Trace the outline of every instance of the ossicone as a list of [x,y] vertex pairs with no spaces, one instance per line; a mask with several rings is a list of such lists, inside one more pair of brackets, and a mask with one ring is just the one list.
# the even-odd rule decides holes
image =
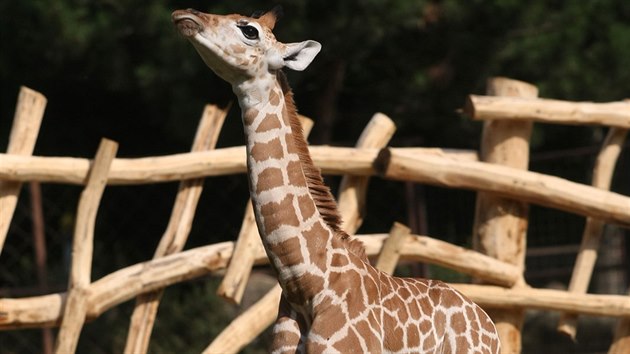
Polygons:
[[272,30],[274,29],[275,24],[283,15],[283,10],[281,5],[276,5],[270,10],[265,12],[263,11],[258,11],[254,12],[251,16],[253,18],[258,19],[258,22]]

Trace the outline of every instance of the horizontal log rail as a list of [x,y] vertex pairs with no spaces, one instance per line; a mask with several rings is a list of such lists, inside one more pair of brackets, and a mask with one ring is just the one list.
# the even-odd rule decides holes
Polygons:
[[[94,319],[108,309],[144,293],[156,290],[173,284],[203,276],[226,267],[232,255],[234,242],[224,242],[193,249],[133,265],[114,272],[90,284],[87,291],[87,319]],[[400,255],[402,260],[420,260],[438,264],[502,285],[509,286],[517,281],[521,276],[517,268],[513,266],[476,252],[425,236],[408,235],[400,247]],[[0,330],[54,326],[59,324],[66,296],[65,292],[47,295],[16,299],[6,298],[0,300]],[[367,254],[373,256],[378,254],[381,250],[387,234],[357,236],[365,245]],[[268,258],[261,249],[255,257],[255,264],[268,264]]]
[[488,163],[450,159],[434,155],[409,154],[391,150],[383,150],[387,156],[379,161],[384,166],[381,174],[384,178],[430,184],[455,188],[460,188],[494,193],[506,197],[587,216],[599,218],[608,222],[618,224],[626,227],[630,226],[630,197],[596,188],[557,177]]
[[[203,177],[237,174],[246,172],[245,146],[237,146],[209,151],[184,153],[154,157],[132,158],[118,158],[113,161],[112,168],[108,183],[114,185],[128,185],[170,182]],[[91,161],[85,158],[29,156],[22,156],[0,153],[0,180],[19,181],[35,181],[53,183],[84,184]],[[345,147],[309,146],[314,161],[324,174],[342,175],[344,174],[369,176],[378,174],[373,165],[381,149],[371,148],[360,149]],[[442,156],[459,160],[474,161],[476,153],[456,150],[452,151],[436,148],[392,148],[393,151],[409,154]]]
[[468,284],[449,284],[465,294],[482,307],[492,308],[515,309],[525,308],[552,311],[561,311],[569,313],[597,316],[604,316],[630,318],[630,297],[622,295],[581,294],[571,293],[563,290],[547,289],[541,289],[522,287],[508,289],[496,286]]
[[[87,319],[94,319],[107,310],[142,293],[148,292],[177,283],[200,277],[225,268],[232,254],[234,242],[224,242],[190,250],[126,267],[110,274],[90,284],[87,290]],[[611,295],[569,294],[564,291],[540,289],[507,289],[496,286],[458,284],[454,286],[483,306],[533,308],[601,316],[630,317],[630,297]],[[443,259],[441,264],[458,269],[466,268],[469,273],[479,272],[486,276],[494,272],[493,277],[513,277],[498,273],[511,273],[513,266],[469,250],[426,237],[410,235],[406,237],[401,247],[401,259],[414,259],[445,258],[458,259],[467,266],[448,264],[449,259]],[[0,299],[0,330],[23,328],[36,328],[46,326],[59,326],[67,293],[56,293],[47,295],[15,299],[8,298]],[[387,234],[358,236],[366,245],[368,255],[376,255],[381,249]],[[263,264],[267,262],[267,256],[262,252],[256,256],[256,264]],[[449,253],[450,257],[445,257],[443,253]],[[425,255],[419,255],[422,248]],[[483,265],[475,264],[481,260]],[[437,247],[430,246],[432,241]]]
[[629,129],[630,125],[630,100],[605,103],[575,102],[538,98],[533,99],[527,98],[469,95],[463,110],[463,114],[475,120],[528,120],[556,124],[579,125],[601,125]]
[[[312,146],[311,151],[315,163],[327,174],[376,175],[389,179],[410,181],[448,187],[490,192],[504,196],[600,219],[607,222],[630,226],[630,197],[573,182],[557,177],[476,161],[469,157],[439,149],[400,148],[376,149],[361,149],[340,147]],[[246,169],[244,146],[206,151],[157,157],[113,160],[109,184],[132,184],[166,182],[192,178],[243,173]],[[91,160],[79,158],[55,157],[35,157],[0,154],[0,179],[82,184]]]

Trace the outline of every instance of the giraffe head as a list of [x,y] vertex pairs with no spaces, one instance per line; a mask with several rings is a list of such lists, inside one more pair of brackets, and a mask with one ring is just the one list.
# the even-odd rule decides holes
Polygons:
[[281,11],[278,6],[271,11],[264,13],[255,14],[250,17],[236,14],[224,16],[204,13],[191,9],[174,11],[171,18],[181,34],[189,39],[204,61],[216,74],[233,85],[243,81],[262,76],[267,73],[272,73],[285,67],[291,69],[300,71],[305,69],[321,49],[320,43],[310,40],[298,43],[284,43],[277,41],[272,31]]

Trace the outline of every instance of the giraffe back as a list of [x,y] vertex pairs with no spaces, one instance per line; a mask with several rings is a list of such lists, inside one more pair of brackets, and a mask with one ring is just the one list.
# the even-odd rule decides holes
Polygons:
[[306,352],[357,352],[444,353],[494,354],[499,352],[499,339],[494,325],[489,316],[477,305],[465,296],[441,281],[413,278],[394,277],[376,269],[353,254],[348,254],[348,258],[339,257],[340,262],[331,264],[327,287],[315,300],[312,312],[302,315],[307,318],[301,322],[310,324],[301,330]]
[[384,349],[391,352],[454,353],[499,353],[499,338],[492,320],[479,306],[453,288],[440,281],[414,278],[396,278],[382,273],[383,288],[381,298],[384,316],[382,324],[385,332]]

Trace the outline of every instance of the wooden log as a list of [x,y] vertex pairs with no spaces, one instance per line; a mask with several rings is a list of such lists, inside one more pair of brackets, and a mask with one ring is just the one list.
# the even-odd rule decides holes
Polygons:
[[[224,276],[217,290],[217,294],[232,303],[240,304],[247,283],[253,266],[255,255],[264,249],[262,243],[257,227],[251,201],[248,201],[239,233],[232,258]],[[309,135],[314,123],[311,119],[304,116],[299,116],[305,138]]]
[[[173,182],[188,179],[245,173],[246,169],[246,154],[244,145],[208,151],[168,155],[155,157],[135,158],[119,158],[113,162],[111,174],[108,183],[115,185],[124,185],[147,184],[165,182]],[[89,159],[64,157],[43,157],[39,156],[27,158],[20,156],[0,154],[0,179],[15,181],[36,181],[52,183],[77,184],[83,184],[90,164]],[[356,151],[351,148],[339,148],[325,147],[320,151],[316,151],[319,161],[333,159],[323,168],[324,172],[338,174],[347,173],[363,175],[374,175],[372,164],[378,153],[377,149],[373,149]]]
[[[608,354],[626,354],[630,352],[630,316],[627,317],[619,318],[618,321],[611,346],[609,349]],[[628,297],[630,297],[630,290],[628,293]]]
[[393,274],[396,266],[400,257],[400,250],[402,242],[405,240],[406,236],[410,235],[410,229],[402,224],[395,222],[391,229],[387,238],[383,243],[383,247],[378,257],[375,267],[384,272],[389,274]]
[[427,148],[423,147],[407,147],[403,148],[389,148],[393,150],[398,154],[407,154],[412,156],[417,155],[433,155],[456,160],[465,161],[479,161],[479,155],[477,151],[460,149]]
[[[599,247],[605,224],[602,220],[590,217],[587,217],[586,224],[583,233],[581,245],[575,263],[568,291],[572,293],[586,293],[588,288],[596,261]],[[604,190],[609,190],[618,157],[623,147],[627,134],[627,129],[611,128],[608,133],[596,161],[593,173],[592,186]],[[577,316],[570,314],[563,314],[560,318],[558,326],[558,331],[570,337],[575,340],[577,329]]]
[[[177,253],[120,269],[90,284],[88,294],[87,319],[94,319],[108,309],[144,293],[156,290],[177,283],[203,276],[225,268],[233,252],[234,242],[223,242]],[[481,278],[497,280],[498,284],[509,286],[515,283],[520,275],[516,267],[470,250],[425,236],[410,235],[405,238],[400,248],[401,260],[423,261],[437,264]],[[0,330],[55,326],[59,324],[66,296],[62,293],[18,299],[0,298]],[[365,246],[367,255],[378,255],[388,234],[356,236]],[[268,264],[268,258],[261,249],[261,253],[256,255],[255,264]]]
[[0,298],[0,330],[11,330],[27,328],[35,328],[59,326],[61,320],[63,316],[63,309],[65,305],[67,296],[65,292],[31,297],[17,298]]
[[581,102],[572,102],[548,99],[538,99],[515,97],[501,97],[469,95],[463,111],[465,115],[476,120],[533,121],[556,124],[579,125],[602,125],[626,129],[630,128],[630,101],[603,103]]
[[[178,253],[123,268],[108,275],[90,284],[88,293],[87,320],[91,320],[99,316],[105,311],[121,303],[134,298],[140,294],[156,290],[180,282],[197,278],[225,268],[233,249],[233,242],[223,242]],[[23,328],[58,326],[63,315],[63,309],[66,299],[65,293],[47,295],[16,299],[0,299],[0,330]],[[266,255],[261,254],[257,261],[263,264],[266,260]]]
[[[522,273],[518,267],[469,249],[458,246],[428,236],[408,235],[404,240],[399,249],[401,260],[420,262],[438,265],[485,280],[490,283],[506,286],[512,286],[521,280]],[[367,255],[376,255],[382,250],[383,244],[388,235],[383,234],[363,236],[359,238],[364,244]]]
[[[489,164],[448,157],[444,158],[432,153],[409,153],[403,148],[390,148],[383,150],[373,149],[360,149],[317,146],[310,148],[316,164],[326,173],[337,174],[341,172],[349,174],[366,175],[379,174],[388,179],[410,181],[448,187],[487,191],[501,195],[600,219],[626,226],[630,225],[630,198],[556,177]],[[111,173],[118,176],[109,180],[110,184],[148,183],[173,181],[179,178],[183,179],[240,173],[245,171],[244,147],[238,147],[156,158],[150,163],[143,159],[114,159]],[[88,159],[28,157],[0,154],[0,178],[15,180],[28,180],[32,178],[39,181],[76,184],[81,184],[85,175],[83,171],[89,164]],[[132,164],[141,174],[124,172],[123,166],[131,168]],[[183,161],[188,159],[206,165],[205,169]],[[170,160],[168,169],[161,165],[164,159]],[[150,172],[153,167],[159,172]],[[345,163],[347,168],[340,167]]]
[[[177,154],[155,157],[133,158],[121,158],[114,160],[108,183],[115,185],[130,185],[169,182],[205,177],[246,173],[245,146],[237,146],[208,151]],[[0,179],[11,181],[37,181],[50,183],[83,184],[90,164],[89,159],[65,157],[19,156],[0,153]],[[308,146],[315,164],[322,169],[322,173],[334,175],[350,175],[371,176],[377,173],[373,166],[380,150],[373,148],[364,149],[324,146]],[[393,148],[396,153],[408,153],[415,156],[431,155],[456,159],[471,160],[472,154],[459,151],[452,151],[435,148]]]
[[[7,148],[7,154],[14,155],[32,155],[40,128],[47,101],[47,99],[40,93],[23,86],[22,86],[19,93],[12,127]],[[8,231],[17,203],[22,184],[18,181],[6,180],[0,176],[0,212],[0,253],[1,255]],[[0,158],[0,167],[4,162]]]
[[502,196],[520,200],[531,203],[575,213],[580,215],[596,217],[611,223],[619,224],[626,227],[630,225],[630,198],[619,194],[600,190],[592,187],[553,176],[480,162],[471,162],[449,159],[428,155],[415,155],[401,154],[392,149],[387,156],[382,157],[385,162],[383,176],[388,179],[417,182],[421,183],[489,192]]
[[[154,254],[154,259],[181,251],[186,243],[193,221],[197,204],[203,189],[204,180],[200,178],[181,181],[168,225]],[[158,308],[164,289],[160,289],[153,292],[142,294],[136,300],[136,304],[131,319],[124,352],[129,354],[147,353],[149,342]],[[192,146],[192,151],[203,151],[213,149],[216,145],[223,124],[230,107],[223,110],[213,105],[206,105],[202,114]]]
[[236,304],[240,304],[254,263],[254,256],[264,250],[257,227],[251,199],[248,199],[239,233],[236,240],[234,252],[226,271],[217,290],[217,294],[229,302]]
[[[235,353],[249,343],[267,327],[261,326],[251,328],[251,322],[259,322],[271,325],[277,315],[281,291],[280,285],[276,284],[261,300],[232,322],[207,348],[205,352],[216,352]],[[368,181],[369,177],[355,176],[344,176],[341,182],[340,190],[342,194],[339,199],[338,209],[344,223],[342,227],[348,234],[354,234],[362,224],[361,209],[365,204]],[[364,129],[357,143],[356,147],[373,147],[380,148],[385,146],[389,141],[395,130],[395,125],[385,114],[375,114]],[[269,301],[270,298],[279,300],[262,310],[260,302]],[[250,328],[250,332],[242,333],[242,328]]]
[[[514,264],[524,273],[527,229],[529,205],[522,201],[502,197],[484,192],[478,192],[477,197],[473,230],[473,241],[474,249],[505,262]],[[531,121],[518,121],[486,120],[484,124],[480,152],[480,159],[486,162],[527,171],[529,160],[529,142],[533,125]],[[521,309],[508,311],[492,309],[487,311],[494,321],[501,340],[501,352],[505,354],[521,353],[521,331],[524,319],[524,314]],[[487,94],[494,96],[501,96],[535,98],[538,94],[538,89],[531,84],[504,78],[492,78],[487,82]],[[515,286],[524,284],[523,280]]]
[[563,290],[539,289],[524,287],[519,287],[510,289],[496,286],[468,284],[449,284],[454,288],[463,293],[476,303],[485,308],[498,308],[508,310],[534,309],[548,311],[560,311],[585,315],[613,317],[627,319],[630,315],[630,297],[621,295],[581,294],[573,294]]
[[278,313],[278,305],[281,298],[282,290],[277,283],[272,289],[246,311],[234,319],[206,348],[202,354],[222,353],[227,354],[234,353],[238,353],[240,349],[273,324]]
[[[342,180],[339,187],[338,202],[338,209],[343,218],[342,223],[342,229],[351,234],[355,232],[363,222],[365,211],[366,197],[369,180],[369,178],[364,176],[357,176],[345,175]],[[383,148],[388,144],[396,129],[394,122],[388,117],[381,113],[376,113],[371,119],[364,129],[355,146],[357,149],[366,148]]]
[[118,144],[104,138],[101,142],[88,177],[88,181],[82,193],[77,210],[77,218],[75,226],[72,251],[72,260],[68,296],[63,311],[63,318],[55,346],[55,353],[62,354],[75,353],[81,330],[85,321],[88,305],[88,299],[91,277],[93,250],[94,228],[98,207],[105,188],[109,169],[118,149]]

